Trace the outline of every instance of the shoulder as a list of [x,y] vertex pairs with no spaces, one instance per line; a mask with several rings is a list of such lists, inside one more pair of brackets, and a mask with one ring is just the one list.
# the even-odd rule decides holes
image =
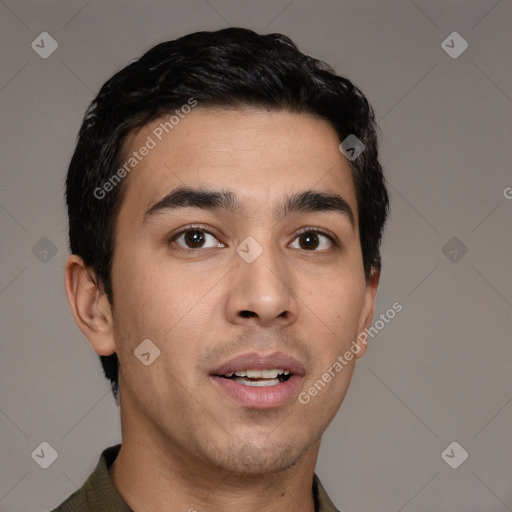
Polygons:
[[81,488],[70,496],[52,512],[87,512],[91,511],[100,512],[130,512],[129,508],[117,492],[110,478],[109,468],[117,456],[121,445],[115,445],[104,450],[101,455],[95,470],[90,475]]
[[315,472],[313,482],[313,492],[315,503],[315,508],[316,512],[340,512],[335,506],[328,495],[321,483],[319,478]]

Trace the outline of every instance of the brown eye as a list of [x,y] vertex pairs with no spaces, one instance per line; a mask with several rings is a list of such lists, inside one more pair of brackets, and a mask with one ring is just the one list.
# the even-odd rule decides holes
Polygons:
[[317,248],[319,244],[318,235],[317,235],[313,233],[306,233],[302,234],[298,237],[300,241],[299,244],[300,245],[302,249],[311,250],[313,250]]
[[196,248],[201,247],[204,243],[205,237],[203,232],[198,230],[188,231],[184,234],[184,241],[188,247],[192,248]]
[[203,229],[194,228],[183,231],[174,237],[171,241],[175,242],[180,246],[186,249],[199,249],[220,247],[224,247],[213,234]]
[[295,240],[299,241],[298,243],[294,242],[291,247],[309,251],[324,250],[328,249],[335,244],[330,236],[319,231],[310,229],[299,233]]

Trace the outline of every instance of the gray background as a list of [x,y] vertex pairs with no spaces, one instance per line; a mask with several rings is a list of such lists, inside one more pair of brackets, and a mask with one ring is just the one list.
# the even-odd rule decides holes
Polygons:
[[[39,1],[4,0],[0,2],[0,40],[1,176],[0,209],[2,266],[0,270],[1,364],[0,401],[1,463],[0,510],[7,512],[50,510],[78,488],[93,469],[103,448],[120,440],[119,413],[96,356],[73,322],[64,293],[63,273],[67,252],[67,224],[63,196],[64,178],[85,108],[104,81],[122,66],[158,42],[196,30],[241,25],[263,32],[283,32],[291,36],[303,51],[327,61],[362,88],[375,109],[381,130],[381,156],[391,191],[392,212],[383,247],[383,273],[377,303],[377,316],[398,300],[404,309],[380,332],[357,367],[348,396],[324,438],[317,470],[332,499],[344,511],[512,511],[512,348],[512,299],[511,188],[510,154],[512,126],[511,1],[290,1],[232,2],[225,0],[198,0],[161,2]],[[30,46],[42,31],[48,31],[60,46],[48,59],[42,59]],[[45,440],[58,451],[58,459],[45,471],[31,457],[32,451]],[[470,454],[458,469],[451,469],[440,454],[454,440]],[[468,42],[469,48],[454,60],[440,45],[455,30]]]

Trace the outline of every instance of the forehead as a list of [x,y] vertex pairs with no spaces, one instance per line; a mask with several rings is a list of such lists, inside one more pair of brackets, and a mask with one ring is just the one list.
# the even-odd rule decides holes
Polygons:
[[124,198],[120,216],[127,213],[132,217],[137,215],[141,218],[150,206],[177,187],[200,187],[233,191],[250,212],[252,203],[254,214],[283,195],[312,189],[341,194],[356,214],[357,208],[351,166],[338,147],[340,140],[331,124],[315,115],[250,108],[241,109],[208,109],[198,107],[183,117],[170,120],[171,114],[153,121],[129,136],[124,144],[123,159],[125,164],[131,159],[136,164],[127,175]]

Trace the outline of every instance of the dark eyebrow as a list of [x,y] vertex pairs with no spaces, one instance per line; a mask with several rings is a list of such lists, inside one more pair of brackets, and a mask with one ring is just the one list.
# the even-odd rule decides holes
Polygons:
[[293,194],[287,198],[277,209],[279,220],[294,212],[321,212],[332,211],[340,213],[348,218],[352,226],[355,227],[355,216],[353,211],[349,204],[343,198],[337,194],[328,193],[317,191],[310,190]]
[[234,214],[241,209],[241,205],[234,194],[229,191],[221,191],[202,189],[196,189],[188,187],[178,187],[172,191],[147,210],[144,216],[144,222],[150,217],[165,210],[191,207],[209,210],[213,211],[222,209]]
[[[218,210],[225,210],[234,215],[244,210],[243,206],[235,194],[227,190],[214,190],[185,187],[178,187],[172,191],[148,209],[145,213],[143,223],[150,217],[166,210],[190,207],[213,211]],[[319,212],[334,211],[340,213],[348,218],[352,226],[355,227],[355,215],[349,204],[340,195],[317,191],[309,190],[302,192],[296,193],[286,198],[276,209],[276,217],[280,220],[293,212]]]

